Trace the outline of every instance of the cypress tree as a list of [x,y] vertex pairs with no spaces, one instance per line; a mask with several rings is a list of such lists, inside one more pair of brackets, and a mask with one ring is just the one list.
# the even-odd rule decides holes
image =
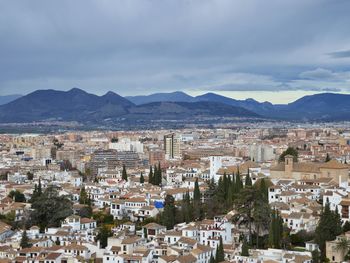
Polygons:
[[321,255],[322,259],[325,259],[325,253],[326,253],[325,249],[326,241],[331,241],[335,239],[341,232],[341,224],[340,217],[337,211],[334,212],[330,210],[329,202],[327,200],[327,202],[323,210],[315,232],[315,240],[317,244],[318,244],[321,251]]
[[201,197],[198,181],[198,178],[196,178],[194,189],[193,198],[195,201],[200,201],[200,197]]
[[265,200],[268,200],[268,188],[265,181],[265,178],[262,178],[260,181],[259,190],[261,194]]
[[144,182],[144,177],[142,172],[141,171],[140,179],[140,183],[143,184]]
[[152,166],[150,166],[150,170],[148,178],[148,183],[153,184],[153,173]]
[[242,188],[243,188],[243,184],[241,180],[239,170],[238,170],[236,175],[236,179],[235,183],[236,187],[235,193],[239,193]]
[[81,204],[86,204],[88,199],[88,196],[84,186],[83,186],[80,191],[79,202]]
[[175,224],[176,212],[175,201],[173,196],[171,195],[167,195],[165,199],[165,203],[163,212],[161,216],[161,221],[163,225],[167,227],[168,231],[169,230],[173,228]]
[[41,196],[42,192],[42,189],[41,180],[39,177],[38,187],[37,188],[37,192],[38,196]]
[[223,245],[222,237],[220,235],[220,241],[216,251],[216,256],[215,258],[216,262],[221,262],[225,260],[224,250]]
[[243,240],[243,242],[241,250],[241,256],[249,257],[247,256],[249,256],[249,252],[248,245],[245,237]]
[[153,182],[152,180],[152,184],[154,185],[158,185],[158,170],[156,165],[154,165]]
[[215,263],[215,260],[213,254],[211,254],[210,258],[209,263]]
[[22,234],[21,240],[20,242],[20,246],[23,250],[23,248],[27,248],[31,247],[31,245],[29,241],[29,236],[28,238],[27,233],[25,229]]
[[122,177],[123,180],[127,181],[127,173],[126,169],[125,164],[123,164]]
[[252,181],[250,177],[249,167],[248,170],[247,174],[245,178],[245,187],[250,186],[252,186]]
[[228,188],[226,199],[226,205],[227,209],[232,209],[233,203],[233,188],[232,183],[231,183]]

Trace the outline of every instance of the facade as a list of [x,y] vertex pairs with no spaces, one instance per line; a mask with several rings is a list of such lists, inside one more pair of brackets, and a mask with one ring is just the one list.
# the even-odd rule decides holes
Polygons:
[[178,135],[173,133],[164,136],[164,147],[165,155],[167,159],[176,159],[181,158],[181,137]]

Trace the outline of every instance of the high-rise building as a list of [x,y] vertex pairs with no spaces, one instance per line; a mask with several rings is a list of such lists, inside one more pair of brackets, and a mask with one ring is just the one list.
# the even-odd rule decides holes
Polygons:
[[164,136],[164,145],[165,157],[168,159],[174,159],[181,158],[181,138],[180,136],[173,133],[172,134],[168,134]]

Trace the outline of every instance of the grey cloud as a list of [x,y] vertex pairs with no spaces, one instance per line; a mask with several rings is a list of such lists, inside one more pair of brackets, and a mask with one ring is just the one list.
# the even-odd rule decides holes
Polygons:
[[299,74],[299,77],[307,79],[332,79],[336,76],[334,74],[331,70],[320,68],[316,68],[318,69],[303,72]]
[[350,50],[346,50],[342,51],[339,51],[328,53],[328,55],[334,58],[349,58],[350,56]]
[[[334,71],[331,67],[342,67],[335,64],[331,57],[324,58],[324,54],[332,50],[338,50],[348,42],[350,18],[348,14],[350,1],[279,1],[275,0],[267,1],[196,0],[192,1],[182,0],[119,0],[66,0],[56,1],[36,0],[28,1],[13,0],[0,2],[0,94],[26,93],[39,88],[69,89],[75,86],[100,94],[110,89],[124,95],[164,91],[207,88],[230,90],[282,90],[291,89],[289,82],[299,78],[299,68],[325,68]],[[242,73],[246,74],[245,79],[231,79],[233,75],[237,76]],[[289,76],[282,81],[278,80],[280,75]]]

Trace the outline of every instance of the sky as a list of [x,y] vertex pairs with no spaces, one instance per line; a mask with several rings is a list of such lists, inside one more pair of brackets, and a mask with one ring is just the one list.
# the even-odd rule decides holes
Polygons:
[[276,103],[286,103],[306,95],[323,92],[333,92],[350,93],[350,1],[296,0],[240,0],[79,0],[52,0],[10,1],[0,0],[0,95],[26,94],[38,89],[51,89],[68,90],[75,87],[100,95],[110,90],[124,96],[177,91],[182,91],[195,95],[212,92],[239,99],[249,98]]

